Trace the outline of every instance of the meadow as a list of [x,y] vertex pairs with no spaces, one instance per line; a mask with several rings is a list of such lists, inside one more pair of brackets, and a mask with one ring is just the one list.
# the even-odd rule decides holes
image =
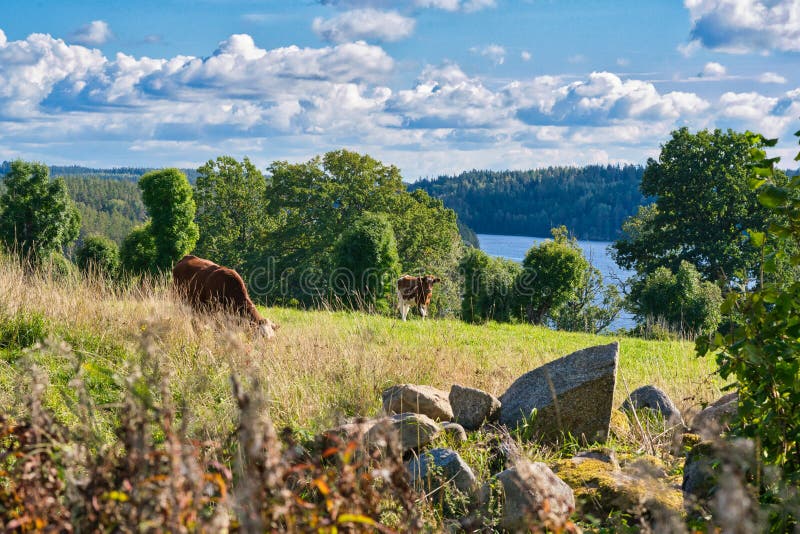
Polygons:
[[354,312],[266,307],[261,311],[281,327],[275,340],[256,339],[222,316],[197,315],[173,297],[167,280],[152,280],[123,289],[98,277],[25,273],[16,263],[5,259],[0,266],[0,401],[4,413],[22,415],[22,401],[29,392],[32,370],[47,378],[46,403],[68,425],[80,422],[71,407],[75,401],[74,380],[81,379],[98,407],[94,422],[98,432],[108,432],[123,385],[138,373],[151,372],[166,378],[171,395],[182,416],[188,416],[190,435],[214,439],[227,435],[235,428],[236,408],[230,385],[231,375],[262,388],[269,400],[270,414],[277,426],[315,434],[349,417],[377,415],[380,410],[380,392],[397,382],[427,384],[447,390],[455,383],[480,388],[499,396],[522,373],[580,348],[619,340],[621,349],[615,404],[621,403],[632,389],[651,383],[665,390],[685,414],[718,397],[722,383],[713,373],[715,362],[695,357],[693,343],[561,332],[522,324],[467,324],[455,319],[421,320],[417,315],[405,323],[396,318]]

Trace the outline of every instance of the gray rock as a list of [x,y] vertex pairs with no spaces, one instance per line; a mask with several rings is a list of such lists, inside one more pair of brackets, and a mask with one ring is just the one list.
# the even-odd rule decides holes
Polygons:
[[666,393],[657,387],[650,385],[646,385],[635,389],[623,403],[620,409],[629,411],[646,408],[652,410],[661,414],[665,420],[682,421],[680,412]]
[[386,432],[395,433],[398,437],[403,452],[422,447],[430,443],[437,434],[442,431],[442,426],[425,415],[413,413],[402,413],[386,418],[386,423],[373,425],[366,434],[366,439],[368,443],[380,446],[387,440]]
[[503,529],[515,532],[526,531],[533,521],[547,521],[552,529],[565,524],[575,509],[574,491],[546,465],[539,462],[519,461],[517,465],[498,474],[494,479],[500,484],[485,484],[478,495],[478,503],[484,507],[490,500],[490,495],[494,487],[501,491],[502,515],[499,526]]
[[441,425],[445,433],[452,434],[456,442],[462,443],[467,441],[467,435],[464,427],[457,423],[449,422],[445,422],[441,424]]
[[692,422],[692,429],[706,439],[711,439],[728,430],[728,423],[732,417],[736,415],[738,408],[738,393],[733,392],[725,395],[707,407],[696,415]]
[[453,420],[453,412],[447,395],[444,391],[425,385],[402,384],[389,387],[382,392],[383,409],[388,415],[412,412],[425,415],[435,420],[448,421]]
[[430,493],[445,484],[452,482],[457,489],[464,493],[469,493],[475,488],[476,478],[472,470],[456,452],[450,449],[442,448],[437,448],[425,452],[409,461],[406,465],[411,481],[415,488]]
[[452,385],[449,395],[449,401],[453,411],[454,421],[460,424],[467,430],[477,430],[485,422],[495,421],[499,415],[501,404],[497,398],[481,390],[457,385]]
[[534,433],[544,438],[556,438],[564,432],[587,441],[604,441],[608,436],[616,378],[616,372],[619,353],[619,344],[615,342],[607,345],[592,347],[578,351],[542,366],[519,377],[500,398],[501,403],[500,422],[512,428],[522,425],[535,409],[537,412],[533,424]]

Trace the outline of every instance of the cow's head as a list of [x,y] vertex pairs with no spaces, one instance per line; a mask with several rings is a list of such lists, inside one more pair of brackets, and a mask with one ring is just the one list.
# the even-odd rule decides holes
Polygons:
[[427,293],[431,292],[434,284],[441,282],[441,279],[432,275],[427,275],[419,278],[421,282],[423,290]]
[[275,323],[268,319],[264,318],[256,325],[256,337],[264,337],[269,340],[274,338],[276,336],[276,332],[280,327]]

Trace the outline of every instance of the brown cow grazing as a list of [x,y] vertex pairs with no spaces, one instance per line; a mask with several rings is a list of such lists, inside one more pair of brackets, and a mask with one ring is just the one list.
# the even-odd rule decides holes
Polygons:
[[245,285],[240,275],[234,270],[220,266],[208,260],[187,254],[173,268],[173,283],[176,288],[192,307],[198,310],[207,310],[217,308],[221,308],[247,319],[256,327],[258,333],[270,339],[274,337],[278,326],[260,314],[250,299]]
[[430,275],[415,277],[408,275],[403,275],[397,282],[397,289],[398,305],[404,322],[405,321],[409,310],[414,306],[418,307],[423,320],[426,318],[434,284],[442,281],[440,278]]

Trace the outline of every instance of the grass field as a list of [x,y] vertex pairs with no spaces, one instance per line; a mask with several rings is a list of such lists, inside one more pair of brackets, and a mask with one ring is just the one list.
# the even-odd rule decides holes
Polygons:
[[[499,396],[520,374],[583,347],[620,340],[621,356],[615,399],[619,404],[632,389],[647,383],[662,387],[685,412],[719,396],[720,381],[713,376],[714,361],[695,358],[692,343],[558,332],[539,327],[503,324],[469,325],[453,319],[402,322],[398,319],[357,313],[267,308],[262,311],[281,326],[275,341],[255,340],[220,317],[197,316],[173,298],[164,282],[123,290],[97,280],[26,275],[13,262],[0,260],[0,401],[4,413],[18,413],[35,369],[47,376],[49,383],[46,400],[66,423],[78,421],[70,406],[76,397],[70,381],[84,379],[93,398],[103,408],[95,415],[101,431],[111,419],[122,385],[140,372],[165,374],[177,405],[191,416],[191,432],[199,437],[217,438],[231,432],[235,423],[235,405],[229,389],[231,374],[264,387],[271,402],[271,414],[276,423],[316,433],[348,416],[378,414],[381,389],[398,382],[428,384],[447,390],[454,383],[480,388]],[[37,337],[46,339],[42,351],[24,347]]]

